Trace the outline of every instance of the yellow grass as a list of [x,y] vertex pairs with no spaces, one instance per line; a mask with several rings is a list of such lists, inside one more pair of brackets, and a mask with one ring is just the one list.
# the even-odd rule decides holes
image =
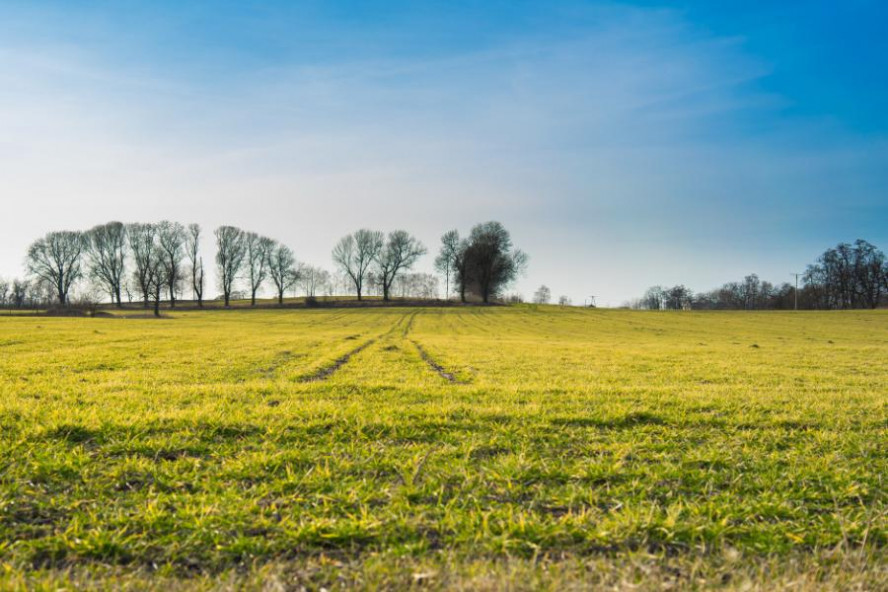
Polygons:
[[162,319],[0,317],[0,583],[10,587],[94,586],[144,588],[332,587],[553,588],[597,586],[657,588],[665,579],[678,587],[888,587],[883,549],[888,538],[884,476],[888,465],[888,315],[882,312],[812,313],[655,313],[526,306],[483,308],[175,312]]

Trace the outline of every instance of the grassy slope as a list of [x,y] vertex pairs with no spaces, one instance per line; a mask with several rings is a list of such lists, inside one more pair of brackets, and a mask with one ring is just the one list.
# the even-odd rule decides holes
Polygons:
[[[888,586],[882,550],[888,540],[884,476],[888,467],[888,316],[883,313],[648,313],[524,307],[517,308],[334,310],[179,313],[167,320],[5,318],[0,321],[0,574],[6,585],[53,587],[62,579],[81,585],[187,587],[306,585],[529,587],[638,583],[655,587],[665,578],[689,586],[738,586],[780,578],[808,586]],[[323,381],[308,380],[368,343]],[[415,344],[447,375],[453,383],[429,365]]]

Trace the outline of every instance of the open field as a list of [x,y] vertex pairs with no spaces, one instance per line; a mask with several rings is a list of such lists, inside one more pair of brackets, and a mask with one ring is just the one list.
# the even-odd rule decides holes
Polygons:
[[0,587],[96,586],[168,589],[234,587],[279,589],[443,587],[472,589],[658,586],[700,587],[888,588],[888,492],[888,314],[879,312],[815,313],[656,313],[525,307],[481,308],[177,312],[163,319],[0,318]]

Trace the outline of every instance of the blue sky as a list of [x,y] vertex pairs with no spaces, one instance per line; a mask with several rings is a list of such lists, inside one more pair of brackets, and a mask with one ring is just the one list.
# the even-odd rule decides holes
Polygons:
[[286,241],[303,261],[331,267],[329,251],[341,235],[361,226],[411,229],[434,251],[441,232],[490,219],[502,220],[531,257],[529,272],[516,287],[528,296],[541,282],[579,302],[590,293],[615,306],[655,284],[683,283],[701,291],[752,272],[782,282],[835,242],[865,238],[888,249],[888,6],[877,1],[688,2],[5,2],[0,12],[0,276],[18,276],[28,243],[49,229],[86,228],[109,219],[198,221],[207,228],[230,222]]

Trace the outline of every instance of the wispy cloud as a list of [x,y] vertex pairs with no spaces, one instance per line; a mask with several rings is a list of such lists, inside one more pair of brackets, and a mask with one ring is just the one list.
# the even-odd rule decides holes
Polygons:
[[[835,122],[792,119],[783,112],[790,99],[763,89],[772,65],[748,53],[741,38],[719,38],[693,26],[677,13],[610,6],[582,27],[546,29],[535,35],[502,35],[483,44],[442,48],[430,54],[340,51],[323,60],[287,47],[274,59],[230,60],[233,49],[200,47],[200,59],[157,54],[123,59],[111,52],[124,34],[102,29],[104,44],[93,46],[62,41],[33,44],[21,39],[0,48],[0,156],[5,164],[0,189],[14,205],[3,217],[0,270],[14,274],[28,241],[49,228],[87,226],[111,218],[175,218],[212,224],[233,221],[290,241],[303,258],[326,264],[335,238],[359,225],[411,228],[433,245],[441,231],[490,218],[502,219],[534,260],[523,291],[543,282],[578,299],[591,290],[614,304],[654,282],[686,281],[703,287],[754,268],[764,273],[791,265],[814,244],[833,239],[832,229],[852,231],[864,208],[876,206],[888,184],[886,139],[856,135]],[[859,206],[836,211],[836,200]],[[784,252],[782,256],[756,259],[755,254]]]

